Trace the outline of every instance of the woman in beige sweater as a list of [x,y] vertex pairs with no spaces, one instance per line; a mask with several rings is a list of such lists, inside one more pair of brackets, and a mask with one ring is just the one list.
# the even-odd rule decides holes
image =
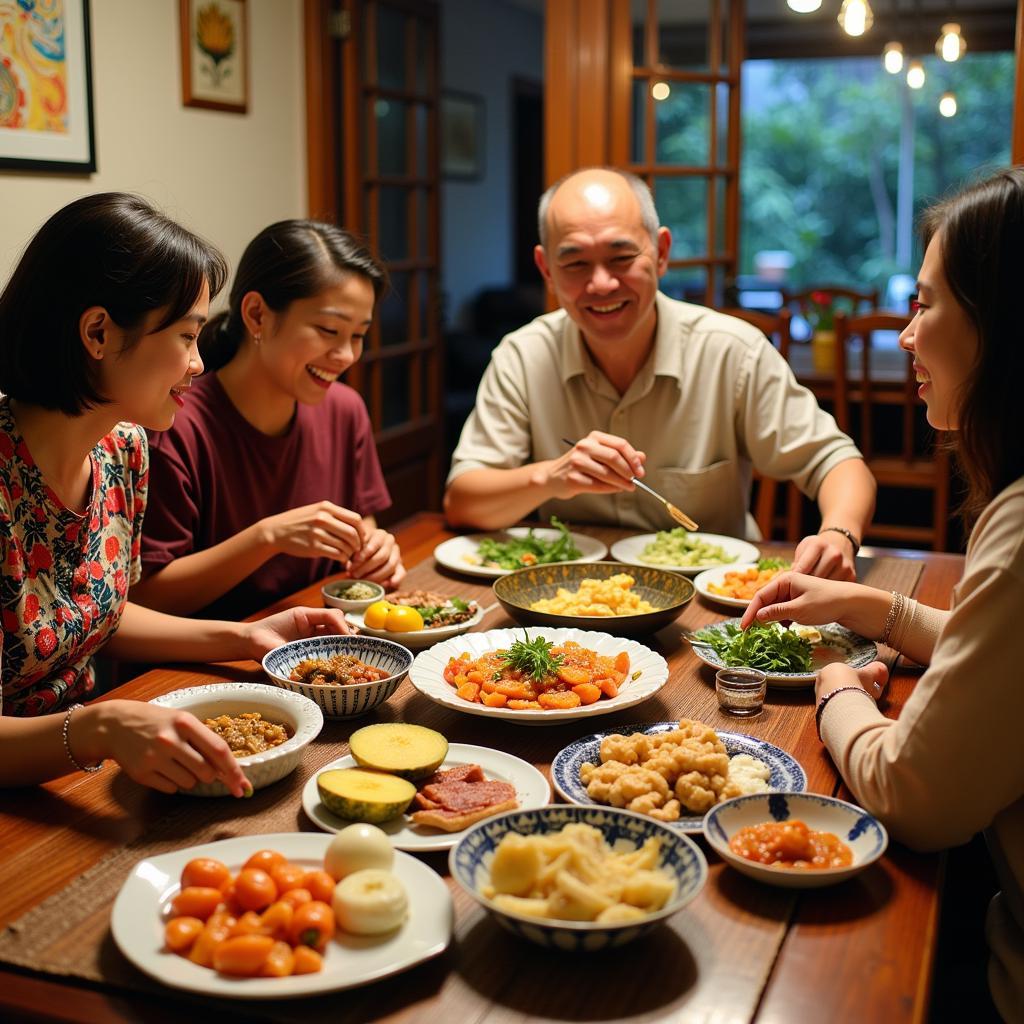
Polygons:
[[878,661],[858,671],[842,664],[828,665],[818,676],[816,694],[820,734],[848,785],[864,807],[881,818],[895,838],[916,849],[933,850],[964,843],[984,829],[1003,891],[992,901],[986,926],[992,953],[988,977],[996,1006],[1007,1021],[1024,1020],[1024,758],[1020,754],[1024,717],[1024,669],[1019,647],[1024,607],[1024,405],[1019,392],[1024,376],[1024,348],[1018,306],[1024,271],[1024,167],[1002,171],[928,211],[923,222],[925,253],[914,303],[915,316],[899,341],[912,356],[930,425],[954,433],[957,456],[969,488],[964,513],[971,527],[963,578],[954,589],[951,611],[929,608],[903,596],[858,585],[793,574],[783,575],[756,595],[743,617],[744,628],[754,621],[793,620],[810,623],[835,620],[866,636],[880,640],[927,667],[897,721],[885,718],[874,704],[888,675]]

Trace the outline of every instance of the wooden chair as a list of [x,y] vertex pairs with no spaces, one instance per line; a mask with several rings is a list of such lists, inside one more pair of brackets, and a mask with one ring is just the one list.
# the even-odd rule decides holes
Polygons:
[[825,292],[833,297],[846,299],[851,302],[854,313],[865,307],[869,310],[875,310],[878,305],[878,290],[859,290],[842,286],[830,285],[817,285],[800,291],[790,291],[783,289],[782,293],[784,306],[790,308],[794,306],[800,314],[806,317],[810,300],[812,295],[819,292]]
[[[948,454],[940,447],[922,454],[915,447],[915,421],[921,410],[910,354],[906,354],[902,381],[882,381],[874,378],[871,371],[872,336],[879,331],[903,331],[909,322],[909,315],[875,311],[861,316],[849,317],[840,313],[835,318],[836,340],[835,409],[839,427],[854,437],[880,488],[904,488],[930,491],[932,496],[932,525],[874,522],[868,530],[868,536],[887,541],[905,541],[930,544],[933,550],[942,551],[946,548],[950,491]],[[876,444],[873,409],[886,405],[900,410],[898,430],[887,434],[881,452]],[[849,343],[855,338],[861,338],[860,365],[851,373]]]
[[[756,327],[777,347],[781,355],[788,361],[791,337],[790,331],[791,311],[786,307],[774,314],[740,307],[719,307],[718,312],[736,317]],[[765,539],[771,539],[775,531],[777,498],[779,481],[766,477],[755,471],[754,478],[756,485],[752,514],[760,532]],[[783,526],[785,538],[794,542],[799,539],[802,504],[800,491],[787,481],[786,492],[786,517]]]

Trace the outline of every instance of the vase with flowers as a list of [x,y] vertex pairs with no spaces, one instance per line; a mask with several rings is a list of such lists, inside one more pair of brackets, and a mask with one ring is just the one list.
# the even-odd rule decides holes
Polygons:
[[823,373],[833,373],[835,369],[835,348],[836,338],[834,329],[837,297],[830,292],[819,290],[811,293],[807,301],[807,317],[812,329],[812,362],[816,371]]

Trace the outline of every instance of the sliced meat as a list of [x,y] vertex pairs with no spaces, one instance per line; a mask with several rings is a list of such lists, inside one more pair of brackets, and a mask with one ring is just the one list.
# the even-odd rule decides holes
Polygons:
[[426,786],[422,791],[424,797],[439,804],[444,810],[461,811],[502,803],[510,799],[515,799],[515,787],[508,783],[497,781],[466,782],[462,781],[450,781]]
[[484,775],[480,766],[476,764],[458,765],[451,769],[438,771],[419,784],[420,792],[427,786],[447,782],[455,781],[476,782],[484,780]]
[[[448,832],[457,832],[482,819],[501,812],[518,808],[518,802],[513,795],[511,799],[497,804],[460,811],[443,809],[415,811],[411,816],[412,820],[418,824],[432,827]],[[498,785],[508,785],[499,782]]]

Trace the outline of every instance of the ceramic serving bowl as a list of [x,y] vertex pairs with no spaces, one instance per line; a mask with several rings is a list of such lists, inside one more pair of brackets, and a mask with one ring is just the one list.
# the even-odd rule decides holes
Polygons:
[[[558,563],[524,568],[495,581],[493,588],[496,598],[511,618],[523,625],[546,626],[601,630],[618,635],[639,635],[653,632],[671,623],[695,594],[693,582],[684,576],[659,568],[630,565],[619,562],[593,562],[589,563]],[[555,597],[560,587],[575,593],[584,579],[604,579],[621,573],[629,574],[636,581],[631,591],[655,607],[653,612],[605,617],[558,614],[533,610],[531,604],[541,599]]]
[[[324,717],[319,707],[305,696],[259,683],[245,682],[227,682],[202,685],[174,691],[150,702],[165,707],[187,710],[201,721],[223,715],[235,716],[248,712],[259,712],[265,720],[284,725],[291,736],[286,742],[261,753],[253,754],[239,759],[239,764],[254,789],[260,789],[286,776],[298,765],[303,750],[321,731]],[[198,783],[190,790],[180,791],[195,796],[224,796],[229,792],[221,781]]]
[[[373,603],[383,599],[385,592],[384,587],[375,581],[356,579],[341,579],[326,583],[321,588],[321,594],[325,605],[341,609],[347,612],[362,612]],[[345,591],[355,584],[359,584],[373,590],[372,596],[364,598],[351,598],[344,596]]]
[[[814,888],[841,882],[860,872],[880,858],[887,847],[888,837],[883,825],[859,806],[832,797],[809,793],[771,793],[737,797],[715,806],[704,816],[703,833],[715,852],[739,871],[759,881],[778,886],[794,888]],[[853,856],[852,863],[846,867],[811,869],[761,864],[736,854],[729,846],[730,839],[742,828],[770,822],[783,822],[798,819],[817,831],[832,833],[849,846]]]
[[[277,686],[302,695],[316,702],[327,718],[348,718],[362,715],[383,703],[395,692],[407,673],[413,659],[411,651],[397,643],[376,637],[333,635],[309,638],[290,642],[271,651],[263,658],[262,666],[269,679]],[[299,662],[308,659],[326,659],[339,654],[353,655],[366,664],[382,669],[388,673],[387,677],[375,682],[342,686],[308,684],[290,679],[291,672]]]
[[[693,841],[654,820],[629,811],[593,806],[548,805],[544,807],[508,812],[482,821],[468,831],[449,854],[449,867],[452,875],[467,893],[490,913],[502,927],[523,938],[554,950],[589,952],[620,946],[640,936],[681,909],[698,895],[706,880],[708,868],[704,855]],[[545,920],[506,912],[481,893],[490,876],[490,864],[500,840],[510,832],[531,835],[557,832],[570,823],[582,823],[598,828],[610,846],[620,853],[640,848],[649,837],[661,839],[660,868],[677,878],[676,894],[662,909],[640,920],[615,924],[584,921]]]

